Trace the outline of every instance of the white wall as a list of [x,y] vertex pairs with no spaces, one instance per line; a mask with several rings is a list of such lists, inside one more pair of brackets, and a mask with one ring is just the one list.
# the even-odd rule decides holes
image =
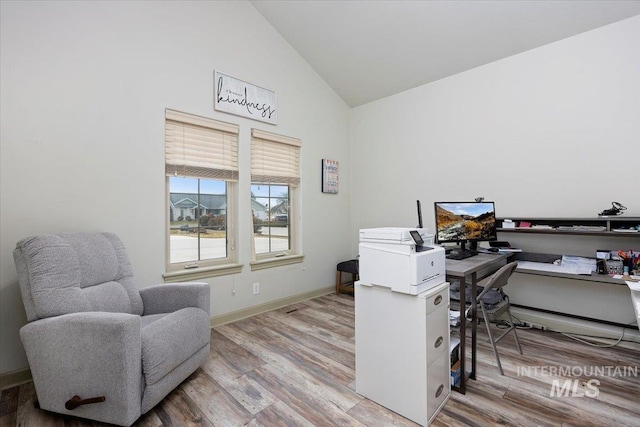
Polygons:
[[627,206],[626,216],[640,216],[640,142],[640,16],[541,47],[353,109],[352,129],[352,246],[356,252],[358,228],[416,225],[415,200],[422,200],[425,226],[434,229],[433,201],[469,201],[479,196],[495,201],[498,216],[594,216],[616,200]]
[[[640,58],[637,41],[640,37],[640,18],[634,18],[518,55],[358,108],[350,114],[348,108],[247,2],[5,2],[1,2],[0,246],[0,374],[27,367],[17,332],[25,320],[11,253],[16,241],[31,234],[107,230],[119,233],[127,247],[140,287],[161,282],[164,269],[164,108],[171,108],[240,124],[240,218],[250,218],[249,185],[249,133],[252,126],[302,139],[302,191],[304,264],[254,272],[248,268],[251,231],[247,224],[240,222],[240,261],[246,264],[241,274],[211,279],[213,316],[333,285],[336,263],[356,255],[358,228],[416,224],[415,199],[422,200],[426,226],[433,227],[433,200],[468,200],[480,195],[496,201],[499,216],[531,215],[592,216],[616,199],[630,208],[625,215],[640,215],[638,159],[640,155]],[[279,123],[276,127],[212,111],[214,68],[278,92]],[[340,194],[327,195],[320,193],[320,161],[323,157],[340,161]],[[619,185],[620,171],[636,187]],[[252,282],[260,281],[261,294],[251,295]]]
[[[425,226],[434,230],[433,201],[471,201],[479,195],[496,202],[497,215],[501,217],[594,217],[616,200],[627,206],[626,216],[640,216],[640,20],[638,16],[517,55],[353,109],[351,130],[352,182],[352,250],[357,254],[357,232],[359,228],[390,226],[415,226],[417,222],[415,200],[421,199]],[[580,287],[580,293],[566,279],[564,288],[549,285],[549,280],[529,276],[519,279],[523,286],[514,291],[512,302],[563,311],[583,315],[589,304],[600,304],[598,311],[590,310],[594,317],[622,323],[632,322],[635,317],[626,286],[589,285]],[[502,238],[533,252],[564,253],[593,256],[596,249],[624,245],[619,249],[640,248],[640,238],[620,240],[584,238],[558,239],[543,237],[532,239],[505,233]]]
[[[139,287],[163,282],[164,262],[165,181],[164,174],[164,108],[170,108],[240,124],[240,148],[239,255],[244,268],[241,274],[211,279],[213,316],[334,285],[336,263],[351,256],[348,240],[350,191],[348,138],[349,109],[248,2],[1,2],[1,138],[0,375],[27,367],[17,330],[26,322],[11,254],[17,240],[32,234],[80,231],[114,231],[126,244]],[[250,245],[249,134],[253,127],[302,139],[302,242],[305,259],[304,264],[250,272]],[[213,76],[214,68],[277,92],[279,125],[274,126],[213,111]],[[320,167],[322,157],[338,160],[342,169],[339,195],[321,194]],[[251,295],[252,282],[260,281],[260,295]]]

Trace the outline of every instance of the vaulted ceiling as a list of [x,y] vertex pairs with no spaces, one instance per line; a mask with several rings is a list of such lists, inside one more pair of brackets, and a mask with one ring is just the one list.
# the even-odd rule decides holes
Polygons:
[[300,54],[349,106],[357,106],[559,40],[640,14],[640,0],[561,0],[510,0],[488,1],[483,0],[409,1],[358,0],[354,1],[319,0],[255,0],[251,3],[267,20]]

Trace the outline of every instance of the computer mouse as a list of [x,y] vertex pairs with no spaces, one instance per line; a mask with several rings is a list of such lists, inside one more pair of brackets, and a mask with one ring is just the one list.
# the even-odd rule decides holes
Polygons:
[[487,249],[489,250],[487,251],[492,252],[499,252],[499,248],[492,247]]

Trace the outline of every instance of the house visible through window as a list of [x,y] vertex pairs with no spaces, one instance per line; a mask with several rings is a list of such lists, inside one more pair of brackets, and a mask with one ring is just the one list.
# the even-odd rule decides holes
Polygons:
[[254,129],[253,128],[251,144],[251,197],[253,233],[253,257],[255,261],[262,261],[286,256],[301,255],[298,226],[300,215],[298,196],[298,190],[300,183],[300,160],[301,140]]
[[291,249],[290,235],[289,210],[290,205],[289,192],[289,186],[273,184],[251,184],[254,236],[255,254],[262,254],[276,252],[285,252]]
[[235,227],[235,194],[237,190],[238,171],[237,158],[237,144],[238,126],[171,110],[166,110],[165,157],[168,195],[167,202],[167,269],[172,270],[185,268],[230,264],[235,261],[234,233]]
[[226,259],[228,255],[226,242],[227,220],[227,186],[225,181],[180,177],[169,177],[170,231],[170,264],[193,262],[207,260]]

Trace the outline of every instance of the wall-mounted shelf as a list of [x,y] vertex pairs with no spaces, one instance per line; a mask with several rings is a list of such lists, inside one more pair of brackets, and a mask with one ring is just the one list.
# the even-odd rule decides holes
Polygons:
[[[564,273],[551,271],[535,270],[529,270],[525,268],[518,267],[517,271],[518,273],[559,278],[614,285],[626,286],[625,282],[619,279],[615,279],[605,274],[598,274],[594,272],[590,275]],[[522,252],[512,254],[509,258],[509,261],[531,261],[536,262],[551,263],[555,260],[562,258],[562,255],[556,254],[545,254]]]
[[[514,307],[529,310],[519,315],[530,316],[530,322],[553,322],[554,320],[546,318],[547,314],[559,315],[628,328],[630,310],[625,281],[602,274],[579,275],[534,269],[519,268],[513,278],[513,286],[508,292]],[[640,218],[622,215],[615,217],[508,217],[516,228],[505,228],[503,224],[506,218],[498,218],[498,239],[507,240],[524,251],[511,255],[511,260],[549,263],[562,258],[562,254],[594,258],[598,250],[632,249],[640,252],[640,234],[637,230]],[[520,227],[522,222],[528,223],[529,227]],[[536,228],[544,225],[549,228]]]
[[[640,226],[640,217],[619,217],[574,218],[556,218],[552,217],[530,218],[522,217],[514,218],[510,218],[516,226],[515,228],[505,228],[503,225],[505,218],[498,218],[499,232],[512,233],[546,234],[565,235],[599,236],[627,238],[633,238],[640,239],[640,230],[632,231],[633,228]],[[528,227],[520,227],[524,223],[528,223]]]

